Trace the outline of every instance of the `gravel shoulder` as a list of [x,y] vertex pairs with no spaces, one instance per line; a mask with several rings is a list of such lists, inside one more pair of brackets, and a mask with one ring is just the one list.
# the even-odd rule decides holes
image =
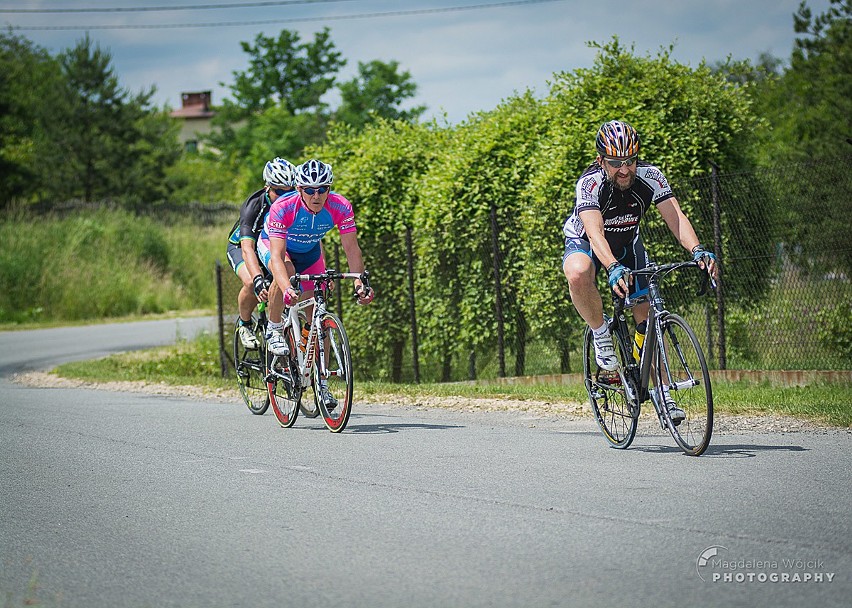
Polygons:
[[[360,399],[355,403],[357,407],[386,412],[390,410],[413,410],[426,417],[436,415],[462,418],[475,415],[482,419],[485,414],[489,423],[500,424],[520,424],[531,427],[550,427],[581,432],[597,431],[589,403],[504,399],[424,396],[416,398],[392,394],[382,394]],[[11,381],[25,386],[43,388],[79,388],[147,394],[242,404],[238,389],[217,389],[195,386],[179,386],[141,381],[93,382],[64,378],[45,372],[30,372],[11,376]],[[833,427],[809,420],[779,415],[717,415],[714,422],[714,435],[731,435],[761,433],[838,433],[852,436],[852,428]],[[646,407],[640,419],[639,435],[662,433],[654,415]]]

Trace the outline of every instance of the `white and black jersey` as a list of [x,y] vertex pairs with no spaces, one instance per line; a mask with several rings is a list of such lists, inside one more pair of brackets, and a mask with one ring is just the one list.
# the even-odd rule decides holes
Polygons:
[[583,223],[579,216],[580,212],[589,209],[597,209],[602,213],[605,237],[613,252],[625,250],[638,237],[640,221],[652,204],[658,205],[674,196],[665,176],[656,166],[643,162],[637,162],[636,177],[631,187],[623,191],[614,186],[607,178],[605,171],[598,163],[594,163],[586,169],[577,182],[575,192],[575,205],[572,213],[564,223],[563,230],[566,240],[578,238],[588,240]]

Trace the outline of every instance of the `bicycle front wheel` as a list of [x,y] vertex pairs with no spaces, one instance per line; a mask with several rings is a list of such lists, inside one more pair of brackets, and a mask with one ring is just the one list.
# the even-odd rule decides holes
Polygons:
[[260,415],[264,414],[269,406],[269,402],[265,380],[265,362],[263,361],[264,337],[256,321],[253,319],[254,334],[261,348],[248,349],[244,346],[239,335],[239,320],[235,324],[233,339],[233,361],[240,393],[247,407],[253,414]]
[[668,366],[659,365],[660,353],[657,354],[657,385],[668,387],[670,396],[679,409],[683,411],[685,417],[678,425],[670,424],[669,428],[675,441],[687,455],[700,456],[707,448],[711,439],[713,424],[713,404],[711,383],[708,369],[702,349],[692,328],[683,318],[675,314],[669,314],[663,323],[663,331],[661,348],[666,355]]
[[632,365],[632,351],[628,350],[621,340],[614,336],[616,350],[619,361],[619,369],[615,371],[607,371],[600,368],[596,363],[592,331],[587,327],[585,331],[583,353],[584,359],[584,380],[591,406],[597,422],[606,439],[615,447],[621,449],[629,447],[635,436],[638,423],[639,406],[635,401],[636,390],[635,383],[626,370],[628,365]]
[[314,364],[312,381],[316,400],[327,428],[333,432],[340,432],[345,428],[350,416],[353,391],[353,381],[350,344],[342,323],[336,315],[327,312],[322,316],[320,338],[324,340],[325,360],[325,373],[322,372],[319,360]]

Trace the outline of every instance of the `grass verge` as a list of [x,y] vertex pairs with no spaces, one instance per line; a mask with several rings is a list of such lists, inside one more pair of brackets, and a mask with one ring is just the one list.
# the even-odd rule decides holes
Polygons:
[[[217,336],[205,334],[196,339],[180,341],[175,345],[115,355],[96,360],[69,363],[59,366],[55,371],[59,376],[94,382],[127,381],[161,382],[166,384],[199,386],[216,390],[235,388],[234,378],[221,378]],[[852,428],[852,384],[833,384],[817,383],[802,387],[788,387],[746,382],[726,383],[718,382],[713,385],[715,411],[722,414],[739,415],[782,415],[798,417],[834,426]],[[396,395],[414,399],[421,397],[457,397],[490,399],[547,401],[557,403],[584,403],[587,398],[584,387],[579,383],[566,385],[546,384],[451,383],[447,384],[395,384],[384,382],[358,382],[357,392],[364,397]]]

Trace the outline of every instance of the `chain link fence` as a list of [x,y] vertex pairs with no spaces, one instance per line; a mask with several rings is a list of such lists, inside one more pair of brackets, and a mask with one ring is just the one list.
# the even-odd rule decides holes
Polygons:
[[[665,283],[664,294],[672,309],[687,317],[699,335],[714,369],[775,370],[852,370],[852,232],[848,224],[852,211],[852,156],[781,165],[753,172],[712,171],[711,175],[676,185],[675,195],[690,207],[689,215],[705,245],[717,251],[723,278],[715,297],[695,298],[695,277]],[[492,213],[491,232],[478,235],[489,286],[480,293],[492,318],[481,318],[481,325],[494,335],[485,348],[437,354],[419,346],[417,320],[435,314],[415,290],[417,263],[410,244],[423,239],[423,226],[397,234],[398,243],[387,243],[387,251],[403,251],[400,266],[406,268],[406,302],[397,308],[406,311],[407,339],[395,342],[380,363],[362,366],[369,376],[402,381],[444,381],[509,376],[559,374],[581,371],[580,335],[562,336],[531,329],[520,311],[517,292],[506,285],[509,262],[501,249],[499,236],[513,227],[500,225],[500,214]],[[166,221],[187,220],[204,225],[230,224],[238,216],[237,204],[141,205],[133,207],[109,201],[91,202],[69,201],[27,208],[27,213],[71,214],[87,209],[116,208]],[[654,211],[643,221],[642,236],[652,258],[661,263],[683,258],[684,253]],[[226,264],[220,271],[223,328],[226,335],[235,315],[239,282]],[[553,251],[553,290],[568,304],[568,288],[559,266],[559,251]],[[339,251],[330,243],[330,265],[340,268]],[[457,311],[448,311],[446,323],[451,332]],[[343,315],[351,302],[338,301],[337,308]],[[558,239],[560,226],[553,226],[554,240]],[[382,254],[367,250],[367,258]]]
[[[852,203],[852,156],[837,160],[794,163],[754,172],[726,172],[714,169],[711,175],[681,185],[674,192],[681,202],[690,202],[690,217],[705,245],[716,251],[722,274],[718,291],[703,298],[696,298],[697,276],[684,276],[664,283],[664,296],[671,309],[686,317],[698,333],[712,368],[754,370],[852,370],[852,287],[849,264],[852,254],[852,233],[848,225]],[[398,308],[407,310],[408,338],[394,343],[389,354],[359,367],[362,376],[400,381],[452,381],[510,376],[562,374],[582,371],[581,333],[566,337],[531,330],[519,310],[517,291],[506,288],[504,268],[507,263],[497,237],[512,226],[500,226],[497,214],[492,214],[491,234],[483,234],[481,248],[491,256],[486,271],[492,288],[481,294],[493,316],[482,320],[482,327],[496,328],[487,348],[472,348],[465,352],[431,354],[419,346],[418,320],[433,314],[414,290],[416,266],[410,244],[422,235],[417,227],[398,235],[399,243],[387,243],[387,250],[407,252],[405,262],[411,301]],[[684,259],[686,254],[653,210],[640,230],[653,260],[662,263]],[[240,283],[226,264],[222,273],[224,348],[227,352]],[[556,252],[553,268],[553,290],[568,303],[569,294]],[[339,253],[335,246],[329,265],[340,268]],[[348,302],[337,302],[338,309],[345,317]],[[447,318],[448,331],[452,331],[453,321]],[[560,226],[553,226],[558,239]]]

